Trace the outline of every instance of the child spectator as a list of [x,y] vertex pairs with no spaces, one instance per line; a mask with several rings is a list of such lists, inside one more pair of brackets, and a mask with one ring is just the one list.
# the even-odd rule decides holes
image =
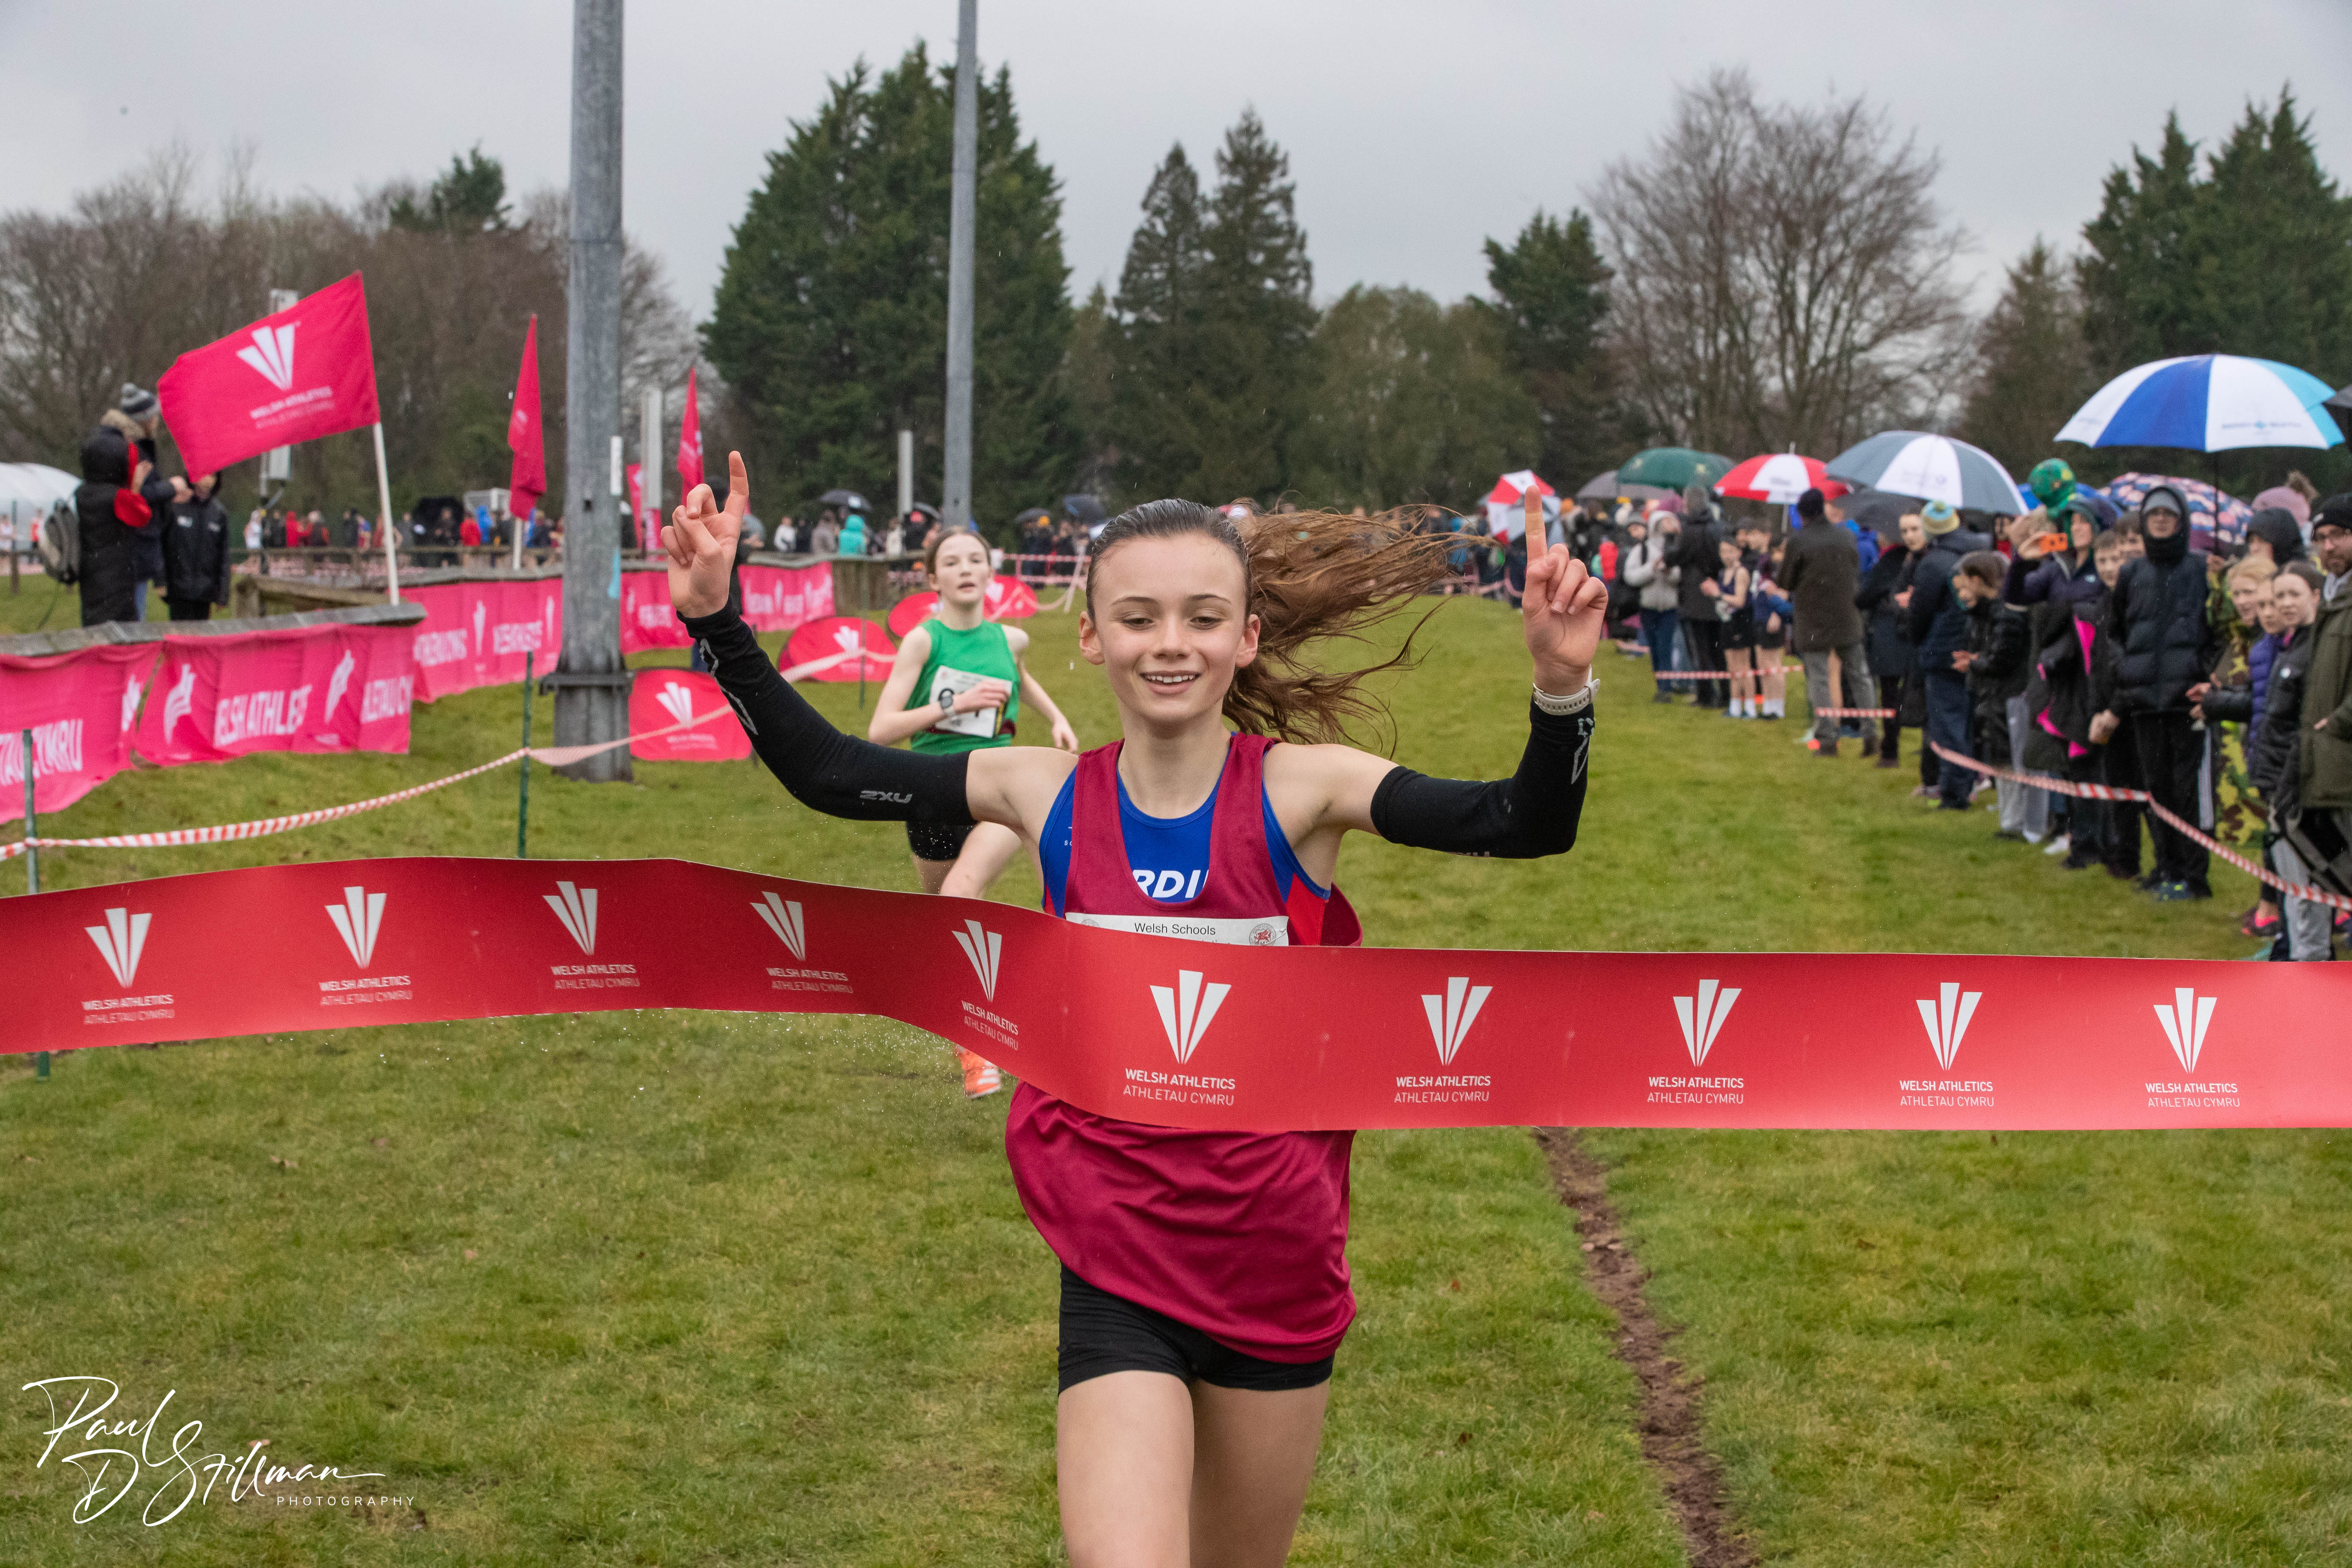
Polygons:
[[1716,612],[1717,643],[1726,670],[1730,673],[1725,718],[1752,719],[1758,716],[1749,670],[1753,664],[1756,633],[1754,611],[1749,600],[1751,575],[1742,563],[1742,550],[1737,537],[1724,537],[1717,545],[1717,572],[1701,585],[1701,592]]
[[[2316,640],[2312,628],[2318,616],[2322,574],[2310,562],[2294,562],[2271,580],[2271,619],[2278,628],[2263,640],[2273,643],[2261,721],[2248,752],[2249,775],[2268,812],[2265,862],[2290,882],[2309,884],[2313,871],[2284,832],[2301,810],[2302,705]],[[2331,915],[2328,907],[2289,897],[2276,903],[2266,898],[2263,905],[2279,910],[2270,924],[2255,923],[2252,934],[2276,936],[2271,956],[2276,960],[2319,961],[2332,957]],[[2208,720],[2225,720],[2252,713],[2251,688],[2217,687],[2202,694],[2195,710]]]
[[1764,719],[1778,720],[1785,716],[1785,675],[1781,672],[1795,603],[1773,580],[1782,567],[1787,540],[1775,543],[1769,523],[1753,519],[1739,524],[1735,536],[1741,547],[1742,565],[1750,573],[1752,609],[1756,636],[1754,664],[1759,671],[1756,706]]
[[[2113,712],[2124,722],[2147,794],[2171,815],[2210,831],[2213,822],[2211,804],[2202,785],[2205,762],[2204,736],[2190,711],[2188,692],[2214,666],[2218,641],[2206,612],[2207,564],[2205,553],[2189,549],[2188,504],[2174,488],[2160,484],[2150,490],[2139,509],[2145,554],[2126,563],[2109,598],[2109,628],[2119,648]],[[2157,866],[2139,884],[2165,902],[2210,898],[2207,851],[2185,836],[2151,816]]]
[[[2028,644],[2030,623],[2025,612],[2002,601],[2001,591],[2010,564],[1993,551],[1977,551],[1963,558],[1950,584],[1969,617],[1965,647],[1952,656],[1955,668],[1966,671],[1974,724],[1971,755],[1996,766],[2012,767],[2016,751],[2008,723],[2011,697],[2021,696],[2030,670]],[[2029,796],[2046,801],[2044,793],[2004,779],[1996,784],[2000,822],[1998,837],[2038,843],[2046,831],[2046,816],[2030,811]]]

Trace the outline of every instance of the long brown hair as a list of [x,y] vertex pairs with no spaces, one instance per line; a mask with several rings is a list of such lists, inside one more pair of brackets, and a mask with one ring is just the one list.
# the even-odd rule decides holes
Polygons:
[[1386,741],[1393,734],[1385,705],[1360,689],[1367,677],[1416,662],[1413,642],[1426,614],[1391,657],[1366,666],[1337,670],[1321,668],[1315,656],[1334,638],[1369,644],[1369,631],[1406,607],[1409,599],[1452,574],[1446,557],[1460,542],[1449,534],[1419,531],[1419,510],[1395,510],[1364,518],[1323,510],[1253,516],[1245,531],[1218,510],[1178,499],[1139,504],[1109,521],[1090,551],[1087,613],[1092,614],[1092,584],[1105,557],[1121,544],[1139,539],[1204,534],[1231,549],[1245,573],[1245,613],[1259,616],[1260,636],[1256,659],[1237,670],[1222,706],[1225,719],[1243,731],[1307,743],[1341,740],[1352,721],[1364,721]]

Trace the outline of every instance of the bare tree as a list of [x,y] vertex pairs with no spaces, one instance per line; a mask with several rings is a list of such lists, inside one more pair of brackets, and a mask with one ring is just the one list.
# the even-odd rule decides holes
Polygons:
[[[128,379],[151,387],[177,353],[223,336],[267,311],[270,287],[310,292],[354,271],[365,275],[379,393],[397,507],[415,496],[501,485],[509,473],[508,406],[529,317],[537,312],[550,451],[562,451],[566,250],[562,192],[540,192],[524,202],[522,220],[491,228],[404,226],[393,220],[404,195],[416,206],[415,184],[398,180],[341,203],[313,197],[277,201],[253,188],[247,154],[232,149],[215,195],[200,197],[198,159],[176,145],[132,174],[78,197],[67,215],[18,212],[0,216],[0,441],[9,458],[28,457],[73,469],[79,439]],[[629,387],[681,382],[695,348],[691,327],[654,259],[632,244],[625,264],[624,356]],[[372,437],[360,431],[298,446],[287,501],[303,507],[375,506]],[[226,476],[233,490],[250,496],[256,469]]]
[[1962,299],[1952,268],[1967,237],[1946,222],[1931,193],[1939,160],[1896,135],[1886,113],[1859,95],[1814,107],[1763,104],[1745,71],[1719,71],[1679,94],[1672,124],[1640,160],[1614,163],[1589,195],[1617,279],[1610,333],[1630,395],[1656,428],[1685,443],[1739,454],[1792,447],[1824,457],[1885,424],[1939,417],[1967,345]]

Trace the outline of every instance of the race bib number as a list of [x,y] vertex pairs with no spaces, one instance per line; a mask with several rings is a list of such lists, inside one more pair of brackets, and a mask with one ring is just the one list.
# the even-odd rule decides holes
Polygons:
[[[987,739],[995,736],[1001,710],[995,706],[964,713],[949,713],[931,727],[933,731]],[[946,712],[961,693],[973,689],[990,677],[941,665],[933,672],[929,697]]]

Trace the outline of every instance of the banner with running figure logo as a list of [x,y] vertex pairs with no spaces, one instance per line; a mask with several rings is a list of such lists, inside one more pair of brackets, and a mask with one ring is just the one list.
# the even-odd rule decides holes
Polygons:
[[[834,614],[834,592],[830,563],[795,568],[761,564],[745,564],[737,573],[742,594],[741,610],[747,624],[759,632],[788,631]],[[685,647],[691,642],[670,601],[667,568],[635,568],[622,573],[622,644],[625,654],[657,647]]]
[[25,731],[30,731],[37,813],[61,811],[130,763],[132,728],[159,650],[150,646],[97,646],[62,654],[33,657],[0,656],[0,817],[20,816],[26,772]]
[[523,680],[527,658],[535,656],[535,668],[542,674],[553,670],[562,649],[562,580],[552,576],[540,579],[503,579],[436,584],[404,589],[405,596],[426,607],[426,619],[413,629],[419,700],[431,702],[442,697],[484,686],[509,684]]
[[163,765],[220,761],[260,751],[406,752],[415,677],[413,632],[408,626],[336,626],[167,640],[138,729],[138,750],[144,758]]
[[[1526,1124],[1972,1130],[2352,1125],[2352,1058],[2342,1049],[2352,972],[2327,965],[1969,955],[1607,953],[1258,946],[1176,940],[1085,926],[1010,905],[826,886],[682,862],[395,858],[232,870],[0,900],[0,948],[13,958],[6,1051],[205,1038],[354,1025],[656,1007],[886,1015],[966,1046],[1046,1091],[1102,1115],[1173,1126],[1247,1131]],[[222,966],[218,932],[270,931],[269,964]]]

